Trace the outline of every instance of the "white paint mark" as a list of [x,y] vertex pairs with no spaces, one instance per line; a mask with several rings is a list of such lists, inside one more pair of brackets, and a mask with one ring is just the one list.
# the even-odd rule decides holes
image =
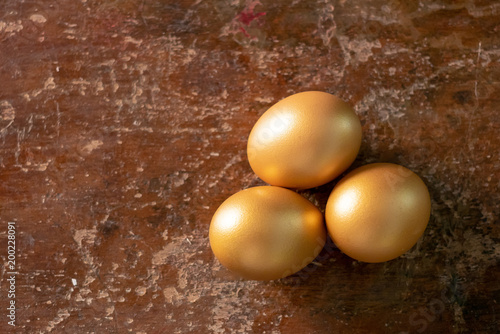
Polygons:
[[39,14],[33,14],[30,16],[30,20],[36,23],[45,23],[47,20],[43,15]]
[[471,112],[469,119],[467,133],[467,142],[470,150],[474,150],[474,145],[473,141],[470,140],[472,123],[475,117],[475,114],[479,107],[478,84],[480,65],[480,61],[482,49],[482,42],[480,41],[478,45],[475,73],[474,90],[475,102],[474,106]]
[[48,322],[48,326],[46,327],[46,331],[50,332],[60,323],[70,316],[68,309],[59,309],[57,313],[57,316],[52,320]]
[[79,247],[81,247],[84,240],[90,243],[93,243],[96,237],[97,230],[98,229],[95,228],[91,229],[84,229],[76,230],[73,236],[73,238]]
[[324,47],[330,44],[331,39],[335,36],[336,32],[336,24],[334,14],[334,6],[328,1],[324,1],[325,4],[322,9],[320,13],[319,18],[317,25],[317,30],[323,42]]
[[224,132],[228,132],[232,130],[232,126],[229,123],[225,122],[224,122],[221,127],[221,128]]
[[[476,66],[479,66],[479,62],[481,57],[482,45],[481,40],[478,45],[478,49],[477,56]],[[477,83],[478,85],[477,74],[476,76],[475,86],[474,90],[475,94],[476,104],[478,104],[478,100]]]
[[454,60],[449,63],[448,64],[449,67],[453,67],[462,68],[466,66],[466,62],[463,60]]
[[72,80],[72,82],[71,83],[75,85],[88,85],[92,84],[88,81],[81,78],[80,79],[76,79]]
[[185,56],[184,56],[182,61],[184,65],[185,65],[191,62],[197,54],[196,50],[190,48],[186,50],[186,52]]
[[184,289],[187,287],[188,283],[188,277],[185,272],[179,270],[177,280],[177,284],[180,289]]
[[92,140],[91,142],[86,145],[82,148],[82,152],[86,154],[89,154],[94,150],[98,148],[103,145],[103,142],[100,140]]
[[22,21],[20,20],[19,20],[15,22],[9,22],[7,23],[3,21],[0,21],[0,33],[2,32],[9,33],[9,36],[11,36],[20,31],[23,29]]
[[137,287],[135,290],[135,291],[138,296],[142,296],[145,295],[147,290],[146,287],[140,286],[142,287]]
[[180,299],[180,295],[175,287],[168,287],[163,290],[163,294],[165,298],[165,299],[168,303],[172,304],[176,301]]
[[115,59],[111,59],[104,61],[99,64],[101,65],[111,67],[115,65],[116,61]]
[[162,250],[159,251],[154,254],[152,258],[152,264],[155,265],[162,265],[167,263],[167,258],[170,256],[175,254],[179,252],[180,246],[178,243],[170,242],[165,245]]
[[[65,33],[72,35],[76,34],[76,29],[72,28],[68,28],[70,29],[66,29],[62,32]],[[74,36],[73,37],[74,39]]]
[[115,308],[113,307],[115,306],[109,306],[111,307],[107,307],[106,310],[106,316],[110,316],[113,312],[114,313]]
[[38,164],[35,166],[33,167],[38,171],[46,171],[46,170],[48,166],[52,160],[50,160],[47,162]]
[[97,297],[97,299],[101,299],[109,297],[109,293],[106,291],[100,291]]
[[102,81],[98,81],[96,84],[96,91],[97,93],[104,90],[104,86]]
[[382,48],[381,44],[379,40],[371,41],[366,40],[358,39],[349,40],[349,38],[345,36],[339,36],[338,39],[340,45],[343,51],[346,65],[350,63],[351,57],[351,52],[355,53],[354,54],[354,62],[364,62],[368,61],[373,54],[372,49],[377,48]]
[[177,177],[173,180],[173,186],[177,188],[178,187],[182,186],[189,177],[189,174],[187,173],[182,173],[176,172]]
[[254,99],[256,101],[260,103],[262,103],[266,104],[270,103],[274,101],[273,97],[269,97],[261,98],[263,97],[258,97]]
[[126,36],[124,39],[124,42],[127,43],[131,43],[139,46],[141,45],[143,41],[141,40],[134,39],[134,38],[130,36]]
[[11,121],[15,119],[16,112],[15,111],[15,110],[9,102],[4,100],[0,102],[1,113],[1,117],[3,121]]
[[14,121],[16,116],[16,112],[12,105],[8,102],[8,101],[4,100],[0,102],[0,110],[1,114],[0,115],[1,119],[0,120],[3,121],[8,122],[7,124],[0,129],[0,134],[2,134],[12,125]]

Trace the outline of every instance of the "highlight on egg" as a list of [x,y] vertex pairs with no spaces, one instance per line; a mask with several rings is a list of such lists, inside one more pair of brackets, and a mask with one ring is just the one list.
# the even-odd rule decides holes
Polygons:
[[329,196],[326,207],[325,218],[329,235],[340,250],[349,256],[360,261],[374,263],[387,261],[398,257],[414,246],[423,234],[429,221],[431,210],[431,202],[428,190],[424,182],[413,172],[402,166],[389,163],[375,163],[360,167],[349,173],[338,182]]
[[282,187],[303,189],[316,187],[324,184],[332,180],[348,168],[355,159],[360,148],[362,136],[360,120],[350,106],[339,98],[326,92],[314,91],[308,91],[292,95],[278,102],[267,110],[256,123],[250,133],[247,146],[247,154],[250,165],[254,172],[263,180],[269,184]]
[[288,189],[271,186],[261,186],[243,190],[233,195],[221,204],[215,213],[210,224],[209,235],[210,245],[214,254],[221,264],[243,278],[255,280],[273,280],[288,276],[300,270],[312,262],[322,249],[326,240],[326,231],[322,214],[312,203],[300,195]]

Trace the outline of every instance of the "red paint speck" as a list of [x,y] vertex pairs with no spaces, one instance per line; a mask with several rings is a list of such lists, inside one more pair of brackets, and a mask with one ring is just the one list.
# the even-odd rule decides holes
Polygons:
[[240,27],[239,30],[248,38],[252,37],[251,36],[243,27]]
[[242,23],[247,26],[249,26],[251,22],[260,17],[266,15],[266,13],[264,12],[254,13],[252,10],[246,9],[238,15],[238,20]]

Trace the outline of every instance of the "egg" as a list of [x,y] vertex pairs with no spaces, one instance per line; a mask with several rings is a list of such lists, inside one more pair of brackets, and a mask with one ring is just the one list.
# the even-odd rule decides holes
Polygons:
[[290,188],[312,188],[326,183],[334,179],[350,166],[357,156],[361,143],[361,125],[358,117],[350,106],[337,97],[326,92],[308,91],[292,95],[276,103],[259,118],[250,133],[247,145],[247,154],[250,165],[254,172],[263,180],[272,185]]
[[301,270],[319,254],[325,243],[326,237],[326,231],[322,214],[312,203],[300,195],[288,189],[271,186],[261,186],[243,190],[233,195],[223,202],[213,216],[209,230],[210,245],[216,258],[228,269],[244,278],[254,280],[272,280],[282,278]]
[[334,242],[342,252],[359,261],[374,263],[387,261],[398,257],[414,246],[422,235],[429,221],[431,209],[431,202],[428,190],[423,181],[413,172],[402,166],[389,163],[374,163],[356,169],[345,176],[335,186],[328,199],[325,212],[325,218],[328,232]]

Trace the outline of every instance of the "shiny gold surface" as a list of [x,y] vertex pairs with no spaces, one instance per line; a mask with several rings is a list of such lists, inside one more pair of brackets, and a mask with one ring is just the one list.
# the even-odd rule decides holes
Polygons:
[[431,204],[429,193],[425,184],[417,175],[406,168],[398,165],[387,163],[375,163],[358,168],[347,175],[336,185],[329,197],[326,208],[325,215],[328,231],[335,244],[346,254],[355,259],[366,262],[381,262],[393,259],[401,255],[414,246],[425,230],[430,217]]
[[361,142],[361,127],[359,119],[351,107],[335,96],[324,92],[310,91],[296,94],[279,101],[264,113],[254,126],[248,139],[247,150],[249,162],[255,173],[263,180],[272,185],[293,188],[311,188],[327,183],[343,172],[354,160],[359,150]]
[[209,232],[210,245],[215,255],[223,265],[232,271],[247,279],[262,280],[278,279],[295,273],[311,262],[319,253],[323,247],[326,239],[326,231],[320,211],[306,199],[291,190],[272,186],[262,186],[247,189],[239,192],[228,198],[218,209],[212,219]]

